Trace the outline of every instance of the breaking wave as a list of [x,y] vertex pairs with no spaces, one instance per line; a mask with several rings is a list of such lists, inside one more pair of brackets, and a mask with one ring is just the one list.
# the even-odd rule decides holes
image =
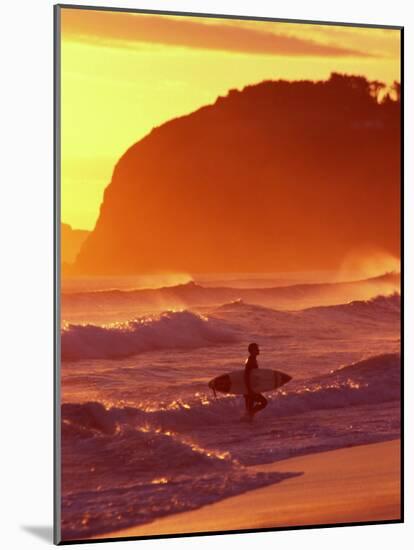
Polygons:
[[[366,359],[333,371],[325,375],[290,383],[281,391],[268,395],[269,405],[261,414],[263,418],[268,415],[290,416],[317,410],[342,408],[351,406],[383,403],[400,399],[401,358],[399,354],[384,354]],[[110,435],[116,433],[124,426],[137,426],[163,430],[174,430],[181,433],[201,426],[217,425],[238,420],[240,416],[240,403],[237,397],[208,398],[201,396],[188,403],[176,401],[165,407],[158,409],[149,409],[137,407],[106,407],[98,402],[72,404],[68,403],[62,406],[62,417],[66,424],[64,428],[68,435],[75,435],[79,437],[88,437],[98,433]]]
[[[72,539],[144,523],[165,515],[192,509],[255,488],[282,481],[301,472],[256,472],[245,467],[250,464],[260,464],[292,456],[347,446],[386,440],[399,436],[398,401],[400,397],[400,354],[382,354],[348,365],[321,376],[292,382],[278,392],[268,395],[269,405],[261,414],[260,421],[253,427],[240,421],[243,405],[239,397],[230,396],[217,399],[209,398],[207,391],[204,395],[196,394],[187,402],[175,401],[166,406],[148,408],[138,403],[133,406],[109,406],[102,402],[64,403],[61,408],[62,428],[62,462],[63,466],[62,537]],[[73,474],[70,464],[82,463],[81,473]],[[375,419],[369,412],[371,405],[376,409]],[[280,422],[267,422],[278,417]],[[255,440],[250,441],[254,429]]]
[[215,319],[209,319],[189,311],[168,311],[156,316],[147,316],[123,323],[117,323],[107,326],[69,324],[63,330],[61,336],[61,359],[74,361],[84,359],[108,359],[126,357],[148,351],[172,348],[195,348],[237,341],[237,334],[228,323]]

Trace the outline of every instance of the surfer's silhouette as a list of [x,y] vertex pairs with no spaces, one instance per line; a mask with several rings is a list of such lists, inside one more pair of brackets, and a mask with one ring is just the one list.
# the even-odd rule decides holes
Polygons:
[[265,408],[267,404],[267,401],[265,397],[259,393],[255,393],[252,389],[250,381],[250,376],[252,369],[258,368],[257,357],[260,353],[259,345],[255,343],[251,343],[248,347],[249,356],[246,361],[245,366],[245,381],[248,393],[244,395],[246,408],[246,419],[251,421],[256,413]]

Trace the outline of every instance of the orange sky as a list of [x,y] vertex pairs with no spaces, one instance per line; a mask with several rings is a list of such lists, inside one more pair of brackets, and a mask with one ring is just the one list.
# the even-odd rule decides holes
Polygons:
[[398,30],[272,22],[146,14],[61,8],[62,54],[62,220],[76,228],[94,229],[104,189],[110,181],[114,165],[127,148],[147,134],[151,129],[174,117],[191,112],[204,104],[213,103],[218,95],[225,95],[229,88],[238,88],[267,79],[326,79],[332,71],[364,75],[390,84],[394,80],[400,81],[400,34]]

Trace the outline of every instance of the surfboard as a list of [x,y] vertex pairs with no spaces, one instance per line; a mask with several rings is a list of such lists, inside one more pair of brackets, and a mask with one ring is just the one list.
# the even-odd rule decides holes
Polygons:
[[[250,376],[250,385],[254,393],[260,393],[277,389],[290,381],[293,378],[282,372],[274,370],[257,368],[259,369],[252,369]],[[248,392],[245,381],[245,370],[237,370],[217,377],[211,380],[207,385],[212,389],[218,392],[229,394],[247,394]]]

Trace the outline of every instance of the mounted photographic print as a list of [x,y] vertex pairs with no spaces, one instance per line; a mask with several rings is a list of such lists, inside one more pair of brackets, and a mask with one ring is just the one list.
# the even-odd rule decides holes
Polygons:
[[264,18],[57,5],[55,17],[55,543],[260,531],[290,528],[402,522],[402,455],[400,450],[402,379],[401,305],[402,241],[402,27],[278,20]]

